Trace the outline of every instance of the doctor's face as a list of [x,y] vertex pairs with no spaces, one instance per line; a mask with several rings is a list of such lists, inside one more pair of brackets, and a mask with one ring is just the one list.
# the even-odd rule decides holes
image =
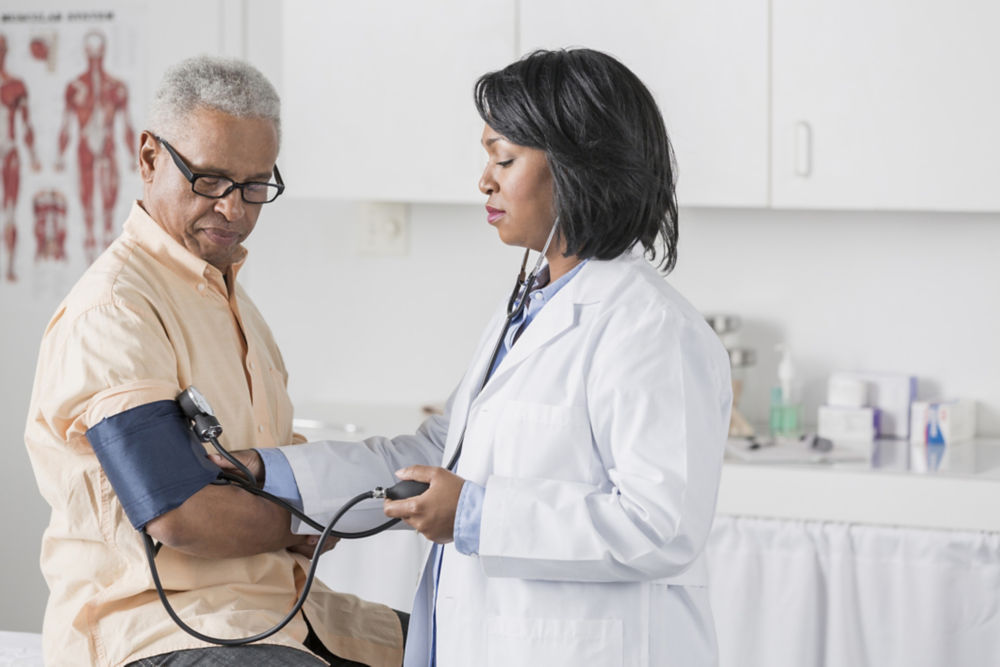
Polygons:
[[479,183],[479,189],[488,197],[486,205],[488,223],[495,226],[502,241],[507,244],[540,251],[544,245],[555,218],[554,183],[545,152],[539,149],[514,144],[486,124],[482,136],[482,144],[488,155],[488,161]]

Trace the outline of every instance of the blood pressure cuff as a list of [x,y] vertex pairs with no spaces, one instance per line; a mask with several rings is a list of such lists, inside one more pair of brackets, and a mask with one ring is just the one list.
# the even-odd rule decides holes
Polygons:
[[218,477],[222,470],[206,457],[204,447],[197,439],[179,405],[174,400],[162,400],[136,407],[106,418],[88,430],[86,434],[108,479],[132,525],[141,531],[149,521],[179,506],[195,493]]

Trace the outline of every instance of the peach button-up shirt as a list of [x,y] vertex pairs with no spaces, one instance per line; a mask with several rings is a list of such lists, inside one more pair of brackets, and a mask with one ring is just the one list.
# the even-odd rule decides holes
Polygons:
[[[139,533],[132,528],[84,433],[104,418],[150,402],[172,398],[192,384],[206,396],[224,428],[220,441],[229,450],[278,446],[296,441],[282,358],[266,322],[235,279],[242,260],[223,274],[170,237],[136,202],[120,236],[85,273],[53,315],[42,340],[25,437],[39,489],[53,510],[42,543],[41,566],[50,590],[43,628],[44,657],[49,665],[120,665],[155,654],[207,646],[178,628],[158,602]],[[281,550],[248,557],[212,560],[190,556],[163,546],[156,559],[162,584],[181,619],[201,633],[226,638],[257,634],[281,620],[291,608],[305,580],[306,558]],[[317,580],[304,610],[320,640],[334,653],[369,665],[400,665],[402,637],[397,618],[390,608],[329,591]],[[308,630],[301,614],[266,642],[300,648]]]

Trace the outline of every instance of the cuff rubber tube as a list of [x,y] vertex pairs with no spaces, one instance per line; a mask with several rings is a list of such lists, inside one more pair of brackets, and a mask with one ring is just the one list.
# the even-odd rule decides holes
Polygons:
[[88,430],[86,435],[107,477],[132,525],[141,531],[149,521],[179,506],[195,493],[219,477],[220,468],[208,459],[203,446],[193,433],[185,416],[175,400],[162,400],[136,407],[106,418]]

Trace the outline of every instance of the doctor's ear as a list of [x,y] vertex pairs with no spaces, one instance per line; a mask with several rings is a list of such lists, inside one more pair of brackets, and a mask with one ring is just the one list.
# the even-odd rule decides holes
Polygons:
[[155,159],[159,149],[159,143],[151,132],[147,130],[141,133],[139,141],[139,152],[138,157],[140,174],[143,182],[151,182],[155,168]]

